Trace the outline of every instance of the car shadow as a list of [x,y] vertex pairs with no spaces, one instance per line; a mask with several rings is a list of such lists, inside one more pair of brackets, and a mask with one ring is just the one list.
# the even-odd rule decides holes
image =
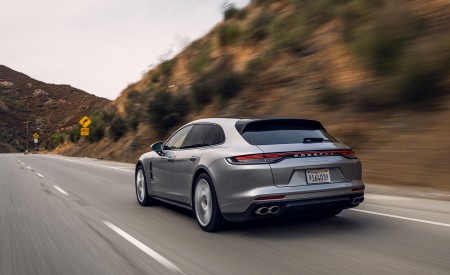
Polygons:
[[[236,236],[244,236],[252,238],[276,238],[285,239],[294,236],[298,237],[315,235],[342,234],[351,234],[357,231],[365,231],[366,229],[370,231],[384,228],[385,230],[387,225],[382,225],[371,219],[362,219],[353,215],[354,212],[345,210],[337,216],[329,217],[305,216],[284,217],[256,220],[246,222],[228,223],[224,229],[213,234]],[[191,218],[193,223],[197,223],[192,211],[166,203],[162,203],[156,207],[161,207],[173,212]]]
[[277,218],[265,220],[252,221],[240,223],[234,223],[230,224],[224,234],[235,235],[241,235],[250,236],[253,238],[278,238],[283,239],[290,238],[293,236],[304,236],[336,234],[342,233],[346,234],[349,232],[356,230],[361,230],[369,226],[365,221],[358,220],[351,217],[338,216],[331,217],[318,217],[310,216],[288,217]]

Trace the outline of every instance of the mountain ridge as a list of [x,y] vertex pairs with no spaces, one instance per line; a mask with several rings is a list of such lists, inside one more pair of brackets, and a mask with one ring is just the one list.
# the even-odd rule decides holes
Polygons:
[[0,65],[0,152],[16,152],[26,150],[27,130],[27,126],[24,122],[29,121],[28,128],[28,147],[32,150],[34,146],[31,135],[35,132],[40,135],[39,148],[51,150],[59,144],[54,135],[60,130],[71,126],[78,122],[82,115],[91,113],[94,109],[103,107],[111,101],[106,99],[97,97],[86,92],[66,84],[50,84],[34,79],[23,73],[14,70],[4,65]]

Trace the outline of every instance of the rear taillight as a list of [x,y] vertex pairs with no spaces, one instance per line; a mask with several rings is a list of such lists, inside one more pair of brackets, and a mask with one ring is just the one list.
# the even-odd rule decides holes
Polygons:
[[272,196],[260,197],[253,199],[256,201],[261,201],[274,200],[278,200],[285,199],[286,196],[284,195],[276,195]]
[[351,149],[343,149],[341,150],[312,151],[285,152],[277,153],[264,153],[258,154],[244,155],[226,158],[227,161],[232,164],[266,164],[278,162],[284,159],[289,158],[303,158],[316,157],[337,156],[341,156],[350,159],[355,159],[357,158],[354,153]]

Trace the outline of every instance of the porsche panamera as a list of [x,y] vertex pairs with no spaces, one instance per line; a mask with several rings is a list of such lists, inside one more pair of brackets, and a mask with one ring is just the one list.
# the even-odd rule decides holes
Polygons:
[[192,210],[200,227],[207,232],[220,230],[225,223],[292,215],[312,215],[333,216],[339,214],[342,210],[358,206],[364,199],[365,186],[362,180],[361,162],[350,148],[330,135],[320,122],[313,120],[288,118],[243,119],[221,118],[213,118],[193,121],[181,127],[165,142],[158,142],[151,145],[152,150],[142,155],[137,162],[135,172],[135,184],[138,203],[143,206],[153,205],[159,200]]

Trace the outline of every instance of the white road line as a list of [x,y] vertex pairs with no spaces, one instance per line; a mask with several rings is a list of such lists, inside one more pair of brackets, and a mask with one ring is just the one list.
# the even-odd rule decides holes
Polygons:
[[376,215],[388,217],[405,220],[434,225],[442,226],[446,227],[450,227],[450,224],[436,222],[425,220],[412,218],[394,215],[376,212],[358,209],[348,209],[352,211],[362,212],[364,213]]
[[450,194],[435,193],[430,193],[430,195],[445,196],[450,196]]
[[44,176],[36,172],[36,175],[42,178],[44,177]]
[[19,164],[23,165],[25,164],[13,156],[9,156],[16,160]]
[[32,168],[28,166],[26,167],[30,170],[32,170]]
[[78,163],[91,165],[100,167],[112,169],[124,171],[129,172],[135,172],[134,170],[130,170],[118,167],[114,167],[110,166],[101,165],[93,163],[89,163],[81,161],[72,160],[64,158],[52,156],[45,156],[47,157],[51,157],[60,159],[64,160]]
[[59,187],[55,185],[53,185],[53,187],[63,194],[67,196],[70,195],[68,193]]
[[176,265],[169,261],[169,260],[150,248],[145,245],[124,231],[118,227],[108,221],[103,221],[103,223],[122,237],[138,248],[149,256],[151,257],[163,265],[167,268],[174,272],[179,272],[177,273],[186,274],[180,270]]

